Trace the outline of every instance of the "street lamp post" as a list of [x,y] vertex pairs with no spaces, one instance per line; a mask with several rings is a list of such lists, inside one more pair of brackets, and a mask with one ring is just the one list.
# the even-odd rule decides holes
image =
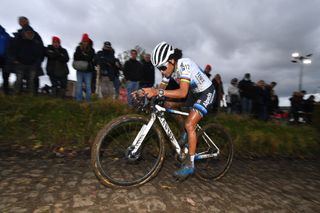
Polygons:
[[303,70],[304,64],[311,64],[311,62],[312,62],[310,58],[311,58],[312,54],[304,55],[306,56],[301,56],[299,53],[295,52],[296,53],[292,53],[292,57],[291,62],[294,63],[298,63],[300,64],[299,81],[299,86],[298,90],[301,91],[302,89],[302,84]]

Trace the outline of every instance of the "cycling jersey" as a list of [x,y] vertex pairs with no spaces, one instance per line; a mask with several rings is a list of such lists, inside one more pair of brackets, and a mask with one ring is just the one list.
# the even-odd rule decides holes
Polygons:
[[169,78],[164,77],[161,81],[167,84],[171,78],[175,80],[179,85],[181,81],[190,83],[190,91],[187,98],[186,105],[188,106],[192,106],[194,110],[198,111],[202,117],[208,113],[208,110],[211,106],[213,102],[215,94],[215,90],[213,85],[209,78],[205,74],[199,67],[198,65],[188,58],[183,58],[178,60],[176,68],[172,74]]
[[[199,93],[204,91],[212,85],[212,83],[210,80],[194,61],[188,58],[182,58],[177,61],[177,65],[175,70],[174,71],[171,76],[178,84],[182,81],[185,82],[190,83],[190,88],[193,94],[194,93]],[[168,83],[170,79],[165,77],[161,80],[165,83]]]

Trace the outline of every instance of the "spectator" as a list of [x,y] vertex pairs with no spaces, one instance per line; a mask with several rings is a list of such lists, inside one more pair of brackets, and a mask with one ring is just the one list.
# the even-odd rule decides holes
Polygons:
[[46,70],[52,84],[52,91],[53,95],[61,97],[64,97],[65,95],[66,90],[67,86],[67,77],[69,73],[69,69],[68,68],[67,63],[69,60],[69,56],[67,50],[61,46],[61,42],[59,37],[54,36],[52,39],[52,45],[48,45],[47,49],[46,47],[47,65]]
[[127,85],[128,103],[129,106],[132,106],[132,95],[131,93],[139,88],[139,82],[141,81],[142,71],[142,65],[137,59],[137,51],[134,49],[132,49],[130,53],[131,53],[131,58],[127,61],[125,62],[124,67],[124,74]]
[[269,110],[270,114],[276,114],[281,113],[281,111],[279,105],[279,99],[277,95],[275,94],[274,90],[271,90],[270,105]]
[[293,92],[292,96],[293,97],[289,98],[290,102],[290,107],[289,114],[290,120],[288,121],[297,123],[299,122],[303,122],[303,118],[301,117],[301,113],[303,109],[303,93],[299,92]]
[[204,69],[204,72],[210,80],[211,77],[211,74],[210,73],[212,69],[211,65],[209,64],[207,64]]
[[214,112],[218,112],[221,105],[221,101],[223,100],[224,92],[223,86],[223,82],[222,82],[220,74],[216,74],[212,81],[213,84],[215,88],[216,93],[215,96],[213,103],[213,110]]
[[[41,64],[44,59],[45,55],[45,49],[42,38],[41,37],[30,25],[29,19],[27,17],[21,16],[18,18],[18,22],[21,28],[15,33],[14,34],[16,39],[18,40],[23,38],[23,32],[25,28],[31,28],[34,33],[34,37],[33,39],[41,44],[42,50],[42,57],[40,61],[37,65],[36,70],[36,75],[34,79],[34,86],[35,92],[34,90],[35,95],[38,91],[39,85],[39,76],[45,75],[42,69]],[[28,79],[28,73],[25,73],[23,77],[24,79]],[[17,47],[12,47],[15,48]]]
[[257,118],[264,121],[267,121],[269,116],[268,117],[267,104],[270,97],[270,96],[265,86],[265,82],[263,80],[259,80],[256,84],[256,88],[255,86],[256,91],[256,95],[255,104],[256,108]]
[[[76,94],[76,100],[80,102],[83,98],[82,89],[83,85],[83,81],[85,85],[85,91],[86,95],[85,97],[86,101],[90,101],[91,97],[91,87],[92,75],[94,68],[93,63],[93,59],[95,54],[94,50],[90,44],[90,40],[89,35],[85,33],[82,35],[82,39],[79,46],[78,45],[74,54],[74,61],[73,63],[74,67],[77,71],[77,75]],[[78,64],[81,62],[83,62],[81,67],[77,66],[75,66],[76,62]]]
[[42,43],[35,39],[35,33],[31,27],[28,26],[23,28],[22,35],[21,39],[20,37],[16,38],[14,49],[13,60],[15,64],[16,68],[16,75],[15,92],[19,94],[22,89],[22,81],[25,75],[27,79],[29,93],[35,94],[37,90],[36,80],[37,76],[37,71],[41,65],[43,58],[43,48]]
[[252,101],[254,94],[254,84],[251,80],[251,76],[250,73],[246,73],[244,76],[244,78],[239,82],[238,87],[240,92],[241,104],[241,109],[242,113],[246,114],[250,114],[252,111]]
[[9,44],[11,38],[4,28],[0,25],[0,69],[2,70],[3,84],[3,90],[5,94],[8,94],[9,92],[9,77],[10,73],[8,71],[6,66],[7,62],[7,55],[8,57],[7,51]]
[[4,90],[8,90],[3,92],[7,93],[5,94],[10,94],[9,83],[10,72],[11,73],[16,73],[15,68],[16,70],[16,64],[14,63],[15,59],[15,54],[17,39],[14,37],[10,37],[7,48],[6,53],[6,57],[4,70],[3,82]]
[[228,99],[230,100],[226,101],[229,103],[229,111],[232,113],[239,113],[240,111],[240,95],[238,87],[238,80],[237,78],[233,78],[230,83],[230,86],[228,88]]
[[272,102],[271,98],[276,98],[274,97],[275,93],[274,89],[277,84],[276,82],[271,82],[270,84],[266,84],[265,87],[268,93],[268,98],[269,96],[268,100],[267,105],[268,114],[270,115],[273,113],[272,109],[273,111],[272,107],[274,107],[270,105],[273,104],[270,102]]
[[103,46],[102,50],[98,51],[94,59],[95,63],[99,66],[100,72],[100,83],[101,93],[103,98],[109,97],[113,98],[115,95],[115,90],[113,82],[116,77],[116,69],[117,71],[116,63],[116,59],[114,55],[114,51],[112,47],[110,42],[106,41]]
[[155,80],[155,69],[151,61],[151,55],[147,53],[144,55],[144,59],[142,61],[142,77],[141,81],[139,85],[139,88],[144,88],[153,87]]
[[[91,90],[92,94],[96,92],[96,84],[98,79],[97,78],[97,72],[94,66],[94,58],[92,61],[93,71],[92,69],[91,85]],[[93,49],[94,49],[93,46],[93,42],[89,37],[89,47]]]
[[305,119],[307,123],[311,124],[312,122],[312,114],[314,110],[315,98],[315,96],[314,95],[310,95],[309,98],[304,101],[304,107]]

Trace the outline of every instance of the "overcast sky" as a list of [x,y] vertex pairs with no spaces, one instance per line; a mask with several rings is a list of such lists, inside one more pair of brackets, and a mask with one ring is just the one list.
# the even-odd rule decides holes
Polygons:
[[[184,56],[192,59],[202,67],[209,62],[213,67],[212,74],[220,73],[226,88],[233,76],[241,79],[246,72],[251,73],[253,81],[264,80],[268,83],[272,81],[279,82],[275,92],[280,96],[289,96],[293,91],[298,89],[300,65],[291,63],[291,53],[296,51],[305,55],[313,52],[312,64],[303,66],[303,88],[308,92],[312,93],[320,89],[320,0],[303,1],[299,0],[181,0],[119,0],[115,1],[99,0],[30,0],[26,1],[10,0],[1,0],[0,7],[0,23],[10,34],[20,28],[17,22],[17,16],[25,16],[29,18],[31,25],[41,36],[46,46],[51,43],[52,35],[60,36],[63,46],[67,49],[71,58],[83,33],[88,33],[94,44],[96,51],[101,49],[103,42],[107,40],[111,42],[117,54],[132,48],[136,45],[143,47],[147,52],[151,52],[155,45],[162,41],[166,41],[174,46],[183,50]],[[70,78],[75,79],[75,70],[71,70]]]

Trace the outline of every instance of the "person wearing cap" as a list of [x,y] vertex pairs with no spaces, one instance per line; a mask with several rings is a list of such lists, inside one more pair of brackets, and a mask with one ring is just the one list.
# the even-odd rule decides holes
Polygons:
[[48,77],[49,76],[52,86],[52,92],[54,96],[64,97],[65,95],[66,90],[67,86],[67,77],[69,73],[69,71],[67,63],[69,60],[69,56],[67,50],[61,46],[61,41],[59,37],[53,35],[52,40],[52,44],[47,46],[46,50],[47,64],[46,69]]
[[111,45],[111,42],[107,41],[103,44],[102,50],[98,51],[94,58],[94,63],[97,67],[99,69],[100,77],[99,75],[100,83],[100,88],[101,96],[104,97],[109,97],[114,98],[116,97],[115,92],[114,81],[116,81],[119,75],[116,58],[115,58],[114,54],[114,50]]
[[16,77],[15,88],[15,92],[19,95],[22,91],[22,82],[23,78],[27,78],[27,84],[28,92],[35,95],[37,90],[36,80],[37,76],[37,71],[40,66],[43,59],[43,46],[39,41],[35,39],[35,33],[31,27],[28,26],[23,28],[22,32],[22,38],[19,38],[15,41],[15,45],[13,55],[12,55],[15,66]]
[[78,45],[74,54],[74,62],[79,61],[85,62],[86,66],[86,67],[80,70],[79,68],[76,69],[77,73],[76,94],[76,100],[79,101],[83,100],[83,92],[82,90],[83,86],[83,82],[85,85],[85,97],[86,101],[90,101],[91,99],[91,93],[92,91],[91,86],[93,73],[94,71],[93,60],[95,53],[95,51],[92,46],[92,41],[89,37],[87,33],[82,34],[82,38],[79,47]]

